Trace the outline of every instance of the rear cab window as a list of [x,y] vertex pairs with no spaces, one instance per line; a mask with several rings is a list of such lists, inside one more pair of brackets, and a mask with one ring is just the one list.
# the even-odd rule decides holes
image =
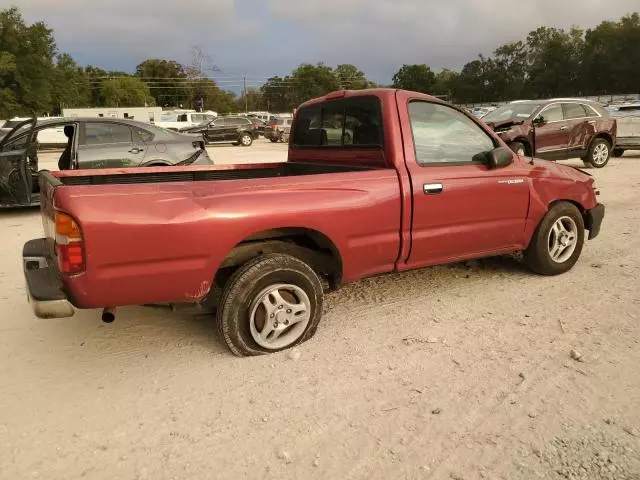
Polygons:
[[361,96],[352,98],[334,100],[302,108],[298,111],[293,133],[292,144],[293,148],[351,148],[358,147],[379,148],[383,146],[383,132],[380,98],[373,96]]

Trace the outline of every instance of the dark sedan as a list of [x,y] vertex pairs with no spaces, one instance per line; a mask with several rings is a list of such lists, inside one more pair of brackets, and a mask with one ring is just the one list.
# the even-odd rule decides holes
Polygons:
[[13,206],[24,205],[25,189],[30,189],[37,194],[38,154],[38,135],[45,130],[63,128],[68,143],[59,158],[58,165],[59,170],[81,169],[197,165],[213,165],[212,161],[208,155],[201,135],[189,135],[177,133],[155,126],[131,120],[104,118],[54,118],[56,119],[38,121],[33,119],[22,122],[10,131],[0,142],[0,206]]
[[252,121],[245,117],[222,117],[191,127],[186,127],[179,130],[182,133],[201,134],[208,144],[215,143],[230,143],[247,147],[252,145],[253,141],[259,137],[258,130]]

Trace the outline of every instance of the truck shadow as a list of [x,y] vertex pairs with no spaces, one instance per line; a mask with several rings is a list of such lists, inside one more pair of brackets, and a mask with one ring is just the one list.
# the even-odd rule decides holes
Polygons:
[[[39,330],[52,344],[83,346],[74,350],[73,355],[82,357],[86,362],[100,362],[111,361],[122,366],[131,365],[148,358],[170,355],[198,358],[235,358],[219,335],[213,314],[174,312],[165,307],[119,307],[114,324],[102,324],[98,310],[76,312],[75,317],[40,325]],[[335,319],[348,318],[353,307],[365,309],[374,308],[379,304],[401,303],[418,295],[453,298],[470,281],[486,283],[496,277],[532,278],[532,274],[511,257],[495,257],[485,259],[380,276],[367,279],[344,287],[327,298],[327,310],[331,311],[330,325],[334,325]]]

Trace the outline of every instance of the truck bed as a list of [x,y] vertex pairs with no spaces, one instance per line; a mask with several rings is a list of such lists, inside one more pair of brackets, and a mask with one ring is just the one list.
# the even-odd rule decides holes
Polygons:
[[219,180],[234,180],[285,177],[374,170],[379,168],[368,166],[338,165],[334,164],[283,162],[284,163],[240,165],[221,165],[209,167],[170,167],[123,169],[108,169],[97,171],[84,170],[80,171],[57,172],[53,175],[56,179],[48,178],[49,182],[54,184],[73,185],[137,184],[146,183],[189,182]]

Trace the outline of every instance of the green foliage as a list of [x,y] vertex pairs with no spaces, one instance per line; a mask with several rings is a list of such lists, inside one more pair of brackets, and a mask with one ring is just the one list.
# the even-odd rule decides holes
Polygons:
[[138,65],[136,69],[136,76],[150,85],[151,93],[155,100],[157,105],[164,106],[170,106],[178,104],[187,103],[190,94],[188,86],[186,82],[187,74],[184,67],[180,64],[172,60],[156,59],[149,59]]
[[51,73],[53,69],[53,60],[56,49],[52,31],[42,22],[37,22],[30,26],[26,24],[19,10],[15,7],[0,11],[0,90],[3,101],[0,105],[0,116],[9,117],[22,112],[43,113],[50,111],[52,106],[51,86]]
[[53,102],[53,114],[61,114],[63,108],[76,107],[86,107],[90,106],[92,102],[90,80],[84,69],[77,65],[75,61],[67,54],[62,54],[57,57],[57,61],[54,67],[51,85],[51,90]]
[[360,90],[374,87],[373,83],[368,80],[363,72],[358,69],[355,65],[347,64],[342,64],[337,66],[334,72],[338,80],[340,88],[348,90]]
[[434,94],[434,89],[436,85],[436,76],[432,70],[426,64],[418,65],[406,65],[405,63],[393,77],[393,87],[396,88],[408,90],[430,94]]
[[113,79],[105,80],[101,83],[100,91],[101,105],[108,107],[132,107],[155,106],[155,101],[150,92],[148,85],[136,77],[118,77]]
[[430,87],[430,77],[424,65],[405,65],[394,75],[394,86],[429,93],[431,88],[439,95],[450,93],[451,99],[461,103],[501,101],[525,98],[545,98],[561,96],[638,93],[640,73],[640,14],[634,13],[623,17],[617,22],[605,21],[596,27],[585,32],[575,27],[568,30],[546,27],[541,27],[529,33],[523,41],[508,43],[497,48],[491,57],[480,56],[464,65],[459,74],[447,72],[446,76],[436,75],[435,87]]
[[[260,88],[247,91],[239,99],[231,92],[224,91],[203,72],[217,69],[206,53],[194,47],[192,63],[187,66],[165,59],[148,59],[137,66],[135,75],[104,70],[94,66],[81,67],[67,54],[58,52],[52,31],[42,21],[27,25],[19,10],[14,7],[0,11],[0,118],[9,118],[15,115],[58,113],[65,107],[162,105],[195,108],[198,99],[204,99],[204,109],[233,114],[244,109],[288,112],[307,100],[340,89],[361,89],[375,87],[355,65],[345,63],[333,68],[324,64],[303,63],[288,75],[271,77]],[[625,93],[637,93],[640,88],[640,14],[632,13],[615,22],[607,21],[585,31],[575,27],[567,30],[543,26],[531,32],[523,40],[499,46],[489,58],[481,55],[469,62],[458,72],[446,69],[436,74],[426,64],[404,65],[393,75],[393,87],[444,96],[450,100],[465,103],[499,101],[524,98]]]

